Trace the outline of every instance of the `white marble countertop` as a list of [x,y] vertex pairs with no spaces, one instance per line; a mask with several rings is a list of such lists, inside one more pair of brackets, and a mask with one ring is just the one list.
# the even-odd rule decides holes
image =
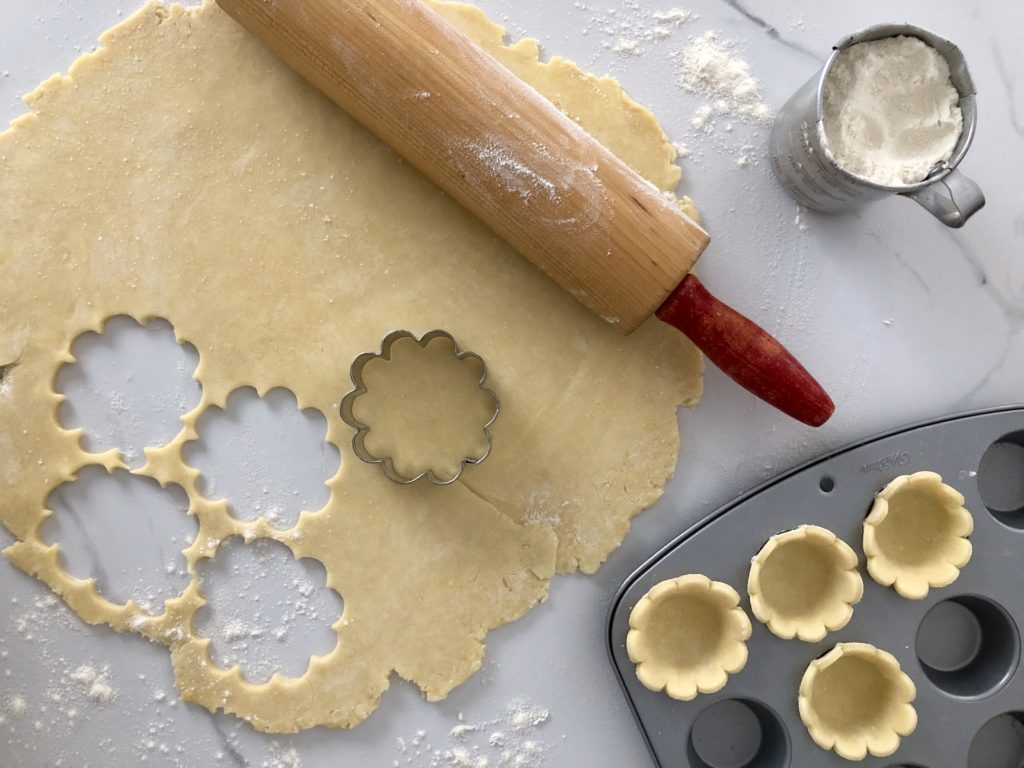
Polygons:
[[[606,659],[604,623],[611,597],[624,578],[662,543],[733,496],[788,467],[873,433],[931,417],[1024,400],[1024,81],[1024,5],[1014,2],[968,3],[902,2],[895,20],[892,3],[881,0],[837,4],[795,0],[767,3],[750,0],[478,0],[481,6],[508,25],[513,38],[528,32],[541,38],[546,53],[566,55],[594,72],[614,74],[633,97],[656,112],[670,136],[690,148],[682,189],[697,201],[715,241],[700,263],[707,286],[781,337],[832,393],[838,405],[833,421],[818,431],[802,428],[759,404],[709,367],[702,404],[679,415],[684,447],[678,470],[660,504],[637,519],[626,542],[594,577],[557,577],[549,601],[516,623],[489,634],[485,669],[440,704],[426,704],[412,685],[396,680],[370,720],[350,732],[315,731],[272,740],[227,717],[175,701],[167,653],[136,638],[82,625],[39,584],[0,559],[0,766],[153,766],[426,766],[452,744],[451,727],[501,718],[508,702],[521,697],[549,710],[550,718],[533,732],[548,766],[644,766],[650,760]],[[766,102],[776,108],[817,69],[834,40],[858,28],[881,21],[911,21],[956,41],[966,55],[979,91],[978,135],[961,168],[984,188],[989,204],[961,231],[948,230],[906,199],[886,200],[853,214],[829,217],[799,211],[774,181],[764,155],[767,131],[737,122],[729,132],[720,124],[710,136],[694,132],[689,119],[703,99],[678,87],[673,57],[691,37],[712,28],[736,43],[760,80]],[[99,32],[135,9],[127,0],[7,0],[0,26],[0,119],[23,112],[18,96],[92,46]],[[56,678],[82,665],[109,666],[108,680],[118,695],[106,704],[84,699],[74,715],[50,696]],[[613,50],[632,20],[680,6],[697,15],[633,57]],[[753,163],[737,164],[742,146],[750,144]],[[25,703],[25,712],[10,712],[13,695]],[[488,755],[487,739],[470,734]]]

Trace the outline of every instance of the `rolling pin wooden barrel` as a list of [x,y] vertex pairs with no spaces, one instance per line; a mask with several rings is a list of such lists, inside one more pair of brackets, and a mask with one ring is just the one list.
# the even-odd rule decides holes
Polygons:
[[627,334],[654,315],[683,332],[724,372],[749,391],[798,420],[818,427],[835,409],[830,397],[806,370],[772,335],[713,297],[689,271],[711,239],[704,230],[681,211],[675,201],[644,180],[562,112],[447,23],[422,0],[217,0],[220,7],[298,72],[605,321]]

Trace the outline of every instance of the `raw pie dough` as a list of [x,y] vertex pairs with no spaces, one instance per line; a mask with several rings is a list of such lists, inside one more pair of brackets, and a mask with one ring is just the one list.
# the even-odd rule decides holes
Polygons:
[[857,557],[853,550],[832,532],[819,526],[805,525],[772,536],[752,560],[748,578],[748,591],[754,616],[766,625],[773,634],[784,639],[798,638],[808,642],[819,642],[828,632],[843,628],[852,618],[853,606],[861,600],[863,593],[863,581],[857,570]]
[[636,665],[636,676],[644,686],[653,691],[663,691],[673,699],[690,701],[700,693],[713,693],[724,687],[730,674],[738,672],[745,666],[748,656],[746,642],[752,631],[750,620],[740,606],[738,593],[726,583],[711,580],[702,574],[688,574],[655,584],[631,610],[626,644],[629,657]]
[[869,753],[876,756],[889,756],[898,749],[901,739],[914,731],[917,724],[916,710],[911,703],[916,697],[916,687],[893,655],[869,644],[853,642],[838,644],[823,656],[811,662],[801,680],[798,699],[799,714],[814,741],[825,750],[831,749],[847,760],[860,761]]
[[[0,517],[18,541],[4,552],[16,565],[46,582],[86,621],[138,632],[169,648],[179,690],[185,699],[240,715],[262,731],[289,732],[317,725],[346,728],[375,709],[393,671],[439,700],[481,666],[486,631],[516,618],[544,598],[554,572],[594,571],[624,537],[631,517],[658,499],[678,452],[676,408],[699,398],[701,359],[694,347],[673,329],[653,320],[629,337],[618,336],[296,76],[208,1],[198,8],[148,6],[102,37],[102,46],[26,97],[31,110],[0,137],[0,260],[5,274],[0,282]],[[62,569],[57,549],[38,538],[49,492],[87,465],[124,466],[118,451],[86,454],[78,431],[59,428],[52,382],[74,339],[119,312],[140,319],[163,316],[199,351],[202,400],[171,444],[147,449],[141,474],[184,487],[201,530],[185,553],[193,583],[152,619],[131,603],[117,606]],[[451,486],[396,486],[351,454],[351,431],[337,413],[351,361],[395,329],[445,328],[486,359],[502,403],[492,457]],[[278,540],[296,555],[324,562],[328,584],[346,600],[333,652],[312,659],[304,676],[254,685],[211,662],[207,640],[193,633],[192,617],[202,602],[195,577],[197,560],[214,556],[220,541],[241,534]],[[231,519],[225,503],[205,500],[180,455],[200,414],[241,386],[290,388],[301,406],[320,409],[343,459],[325,508],[305,513],[290,531]],[[503,47],[502,30],[473,8],[445,4],[445,15],[663,190],[674,190],[679,178],[674,150],[651,114],[628,99],[613,80],[588,76],[561,58],[540,64],[535,40]]]
[[968,538],[973,530],[973,518],[964,505],[964,496],[943,481],[936,472],[922,471],[897,477],[875,496],[875,501],[863,525],[863,546],[867,559],[867,569],[874,580],[884,586],[892,586],[902,596],[909,599],[924,599],[932,587],[944,587],[955,581],[972,556],[972,546]]

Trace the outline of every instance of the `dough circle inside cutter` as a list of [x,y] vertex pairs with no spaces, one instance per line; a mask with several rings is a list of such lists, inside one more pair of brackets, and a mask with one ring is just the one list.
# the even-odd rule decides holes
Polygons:
[[379,354],[368,353],[359,356],[353,364],[351,374],[356,388],[343,399],[341,407],[342,418],[358,430],[352,447],[363,461],[382,464],[388,477],[400,483],[412,482],[424,476],[434,483],[445,484],[458,480],[465,466],[482,462],[491,451],[491,427],[499,412],[498,397],[485,386],[486,372],[484,361],[476,354],[459,350],[455,339],[448,333],[439,330],[429,332],[418,338],[409,332],[397,331],[385,337]]

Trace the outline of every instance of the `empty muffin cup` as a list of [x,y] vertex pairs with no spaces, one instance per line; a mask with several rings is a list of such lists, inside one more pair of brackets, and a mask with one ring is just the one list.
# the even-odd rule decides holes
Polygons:
[[913,732],[917,724],[917,714],[911,703],[916,698],[916,688],[893,655],[866,643],[840,643],[823,656],[811,662],[801,680],[798,701],[799,713],[813,740],[823,749],[833,750],[843,759],[859,761],[869,754],[882,757],[890,755],[899,747],[901,738]]
[[947,586],[955,580],[972,555],[972,547],[967,537],[973,532],[973,517],[963,506],[964,498],[958,491],[942,482],[940,475],[926,471],[897,477],[875,496],[875,501],[863,525],[863,544],[869,575],[882,586],[893,586],[901,596],[911,599],[923,599],[931,588]]
[[752,631],[750,620],[740,606],[738,593],[728,584],[711,580],[702,574],[690,574],[658,583],[645,594],[632,610],[626,644],[629,657],[636,665],[637,679],[651,691],[664,691],[672,698],[684,701],[692,700],[698,693],[712,693],[724,687],[729,675],[740,671],[747,662],[746,642]]
[[811,524],[772,536],[752,560],[748,578],[748,590],[754,615],[775,635],[784,639],[796,638],[809,642],[819,642],[828,632],[842,628],[851,620],[854,605],[863,597],[863,581],[857,570],[857,555],[848,545],[827,529]]

